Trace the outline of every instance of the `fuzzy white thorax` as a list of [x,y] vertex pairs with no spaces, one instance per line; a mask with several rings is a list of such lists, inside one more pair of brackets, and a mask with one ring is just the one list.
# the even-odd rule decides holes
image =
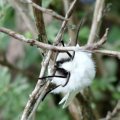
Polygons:
[[[65,94],[64,98],[60,101],[60,104],[64,102],[65,102],[63,107],[66,107],[69,103],[70,105],[70,103],[76,95],[78,93],[91,84],[93,79],[94,79],[95,75],[95,66],[91,56],[91,53],[85,52],[81,52],[81,51],[77,49],[78,45],[76,47],[75,55],[73,59],[74,60],[72,60],[68,62],[63,63],[60,67],[70,72],[70,76],[69,81],[65,87],[60,86],[51,92],[54,93],[63,93]],[[52,80],[52,84],[53,83],[57,85],[64,85],[66,81],[66,78],[58,78],[54,77]],[[69,56],[68,57],[67,53],[59,53],[56,61],[59,60],[63,59],[64,58],[68,58]],[[60,73],[56,72],[56,75],[60,75]],[[71,53],[72,55],[72,52]]]

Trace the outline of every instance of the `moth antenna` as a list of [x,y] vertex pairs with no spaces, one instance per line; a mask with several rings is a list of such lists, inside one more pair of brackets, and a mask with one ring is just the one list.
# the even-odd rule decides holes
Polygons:
[[[73,57],[67,50],[66,52],[71,59],[73,59]],[[64,41],[62,39],[61,42],[64,48],[65,44],[64,46]]]
[[77,44],[79,33],[81,28],[85,22],[86,20],[86,14],[80,21],[78,25],[77,32],[76,34],[75,45]]
[[[80,30],[80,29],[84,23],[85,23],[87,14],[80,20],[80,21],[78,25],[76,36],[75,42],[75,46],[77,43],[79,34]],[[73,54],[72,59],[74,59],[75,53],[75,51],[73,51]]]

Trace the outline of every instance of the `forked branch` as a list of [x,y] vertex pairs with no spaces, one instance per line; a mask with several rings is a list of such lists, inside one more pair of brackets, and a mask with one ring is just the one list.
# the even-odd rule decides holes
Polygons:
[[[75,46],[67,47],[57,46],[51,45],[44,43],[38,41],[33,39],[28,39],[24,37],[24,36],[13,31],[9,29],[1,27],[0,30],[0,32],[2,32],[9,35],[10,36],[16,39],[17,40],[18,40],[22,42],[28,43],[29,45],[33,45],[38,47],[44,49],[55,51],[65,52],[66,51],[73,51],[77,48]],[[120,58],[120,52],[107,50],[95,50],[101,47],[106,41],[107,39],[108,29],[106,29],[106,31],[102,38],[97,42],[92,44],[87,45],[79,47],[79,50],[84,51],[96,53],[100,53],[106,55]]]
[[48,14],[54,17],[59,20],[63,20],[61,21],[66,20],[68,19],[65,19],[65,18],[54,11],[53,10],[44,8],[38,5],[31,0],[27,0],[27,2],[37,9],[46,14]]

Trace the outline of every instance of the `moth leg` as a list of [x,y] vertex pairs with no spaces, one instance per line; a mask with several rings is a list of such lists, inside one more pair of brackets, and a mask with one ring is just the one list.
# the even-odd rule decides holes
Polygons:
[[[42,99],[42,102],[48,94],[53,90],[62,85],[57,85],[56,87],[56,85],[51,83],[48,89]],[[43,79],[55,77],[63,78],[67,78],[63,76],[59,76],[55,75],[57,76],[45,76],[37,79]]]
[[66,77],[65,81],[66,80],[65,84],[60,86],[65,87],[69,81],[70,76],[70,72],[69,72],[66,70],[62,68],[57,68],[57,70],[61,75],[62,73],[65,79]]
[[[48,94],[55,89],[60,86],[62,85],[58,85],[56,86],[55,84],[51,84],[50,88],[49,86],[50,89],[48,89],[42,99],[42,102]],[[64,85],[61,86],[64,87],[68,84],[70,76],[70,72],[68,72],[67,79]],[[67,77],[61,76],[47,76],[45,77],[40,78],[38,79],[43,79],[51,77],[56,77],[65,78]]]
[[[64,87],[68,84],[70,76],[70,72],[68,72],[67,79],[64,85],[58,85],[56,86],[55,84],[51,84],[49,91],[48,89],[47,91],[43,97],[42,100],[43,101],[48,94],[55,89],[60,86]],[[65,78],[67,77],[61,76],[45,76],[48,77],[60,77]],[[44,76],[44,78],[45,78],[45,77]]]
[[61,76],[57,75],[53,76],[52,75],[50,76],[45,76],[37,79],[43,79],[56,77],[61,78],[67,78],[65,76]]
[[46,91],[45,95],[43,96],[42,101],[44,100],[49,93],[61,85],[57,85],[57,86],[53,84],[51,84],[50,89]]
[[61,86],[64,87],[68,84],[70,77],[70,72],[68,72],[66,81],[64,85]]
[[[37,79],[42,79],[43,81],[41,85],[42,86],[46,83],[46,79],[49,78],[57,77],[60,78],[67,78],[64,76],[60,76],[58,75],[54,76],[50,75],[52,76],[45,76]],[[52,79],[49,79],[50,82]]]

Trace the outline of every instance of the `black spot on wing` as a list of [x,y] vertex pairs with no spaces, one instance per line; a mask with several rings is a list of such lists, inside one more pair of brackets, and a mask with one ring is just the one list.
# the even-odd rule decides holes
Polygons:
[[69,58],[63,58],[60,60],[56,61],[56,65],[59,67],[61,64],[71,61],[71,59]]
[[67,77],[68,73],[68,71],[62,68],[56,68],[56,70],[57,72],[65,77]]

